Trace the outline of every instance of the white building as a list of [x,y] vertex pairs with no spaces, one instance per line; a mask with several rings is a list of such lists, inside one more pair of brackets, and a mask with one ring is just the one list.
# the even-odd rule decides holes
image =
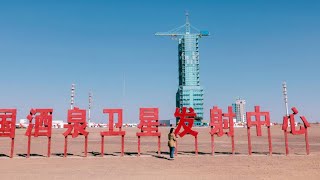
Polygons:
[[239,98],[237,99],[235,104],[232,104],[233,108],[234,113],[235,111],[236,117],[236,122],[239,123],[246,123],[246,108],[245,110],[246,101],[242,99]]
[[65,123],[64,122],[61,120],[53,120],[52,123],[52,128],[62,128],[65,126],[63,125],[68,123]]

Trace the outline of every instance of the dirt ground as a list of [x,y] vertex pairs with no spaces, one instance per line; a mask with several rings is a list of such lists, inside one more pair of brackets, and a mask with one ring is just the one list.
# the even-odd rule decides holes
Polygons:
[[157,137],[142,137],[141,146],[141,156],[137,157],[137,128],[125,128],[126,133],[125,140],[125,157],[120,157],[120,137],[105,137],[105,157],[100,157],[100,140],[99,132],[106,129],[89,129],[88,157],[83,157],[84,147],[84,137],[69,138],[68,157],[62,158],[64,139],[62,133],[67,129],[53,129],[51,157],[47,159],[47,139],[44,137],[32,138],[31,157],[26,159],[27,145],[27,139],[24,135],[26,129],[16,129],[15,153],[13,159],[8,158],[10,147],[10,138],[0,138],[0,180],[13,179],[78,179],[165,179],[301,179],[305,178],[312,179],[320,179],[320,126],[313,124],[309,131],[310,155],[306,155],[304,135],[297,136],[289,135],[290,156],[285,156],[285,150],[283,132],[280,126],[273,126],[271,129],[273,149],[273,156],[268,156],[268,147],[267,130],[263,129],[263,137],[256,137],[255,128],[251,129],[253,154],[248,157],[247,134],[246,128],[235,128],[235,144],[236,154],[231,156],[231,140],[226,136],[215,138],[215,155],[211,157],[211,140],[208,128],[193,128],[199,132],[198,144],[199,154],[194,155],[194,138],[189,135],[178,139],[179,144],[178,155],[174,160],[168,160],[167,134],[170,128],[159,128],[162,133],[161,142],[161,154],[157,155]]

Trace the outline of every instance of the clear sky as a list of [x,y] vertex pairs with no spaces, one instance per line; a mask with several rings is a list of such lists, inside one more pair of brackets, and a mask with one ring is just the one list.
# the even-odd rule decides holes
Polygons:
[[140,107],[160,107],[160,119],[173,119],[175,108],[175,95],[178,85],[178,62],[177,41],[164,37],[153,36],[156,31],[167,31],[185,23],[185,11],[189,11],[191,24],[199,29],[210,31],[211,36],[200,39],[200,81],[205,90],[205,119],[209,119],[209,110],[214,104],[226,110],[239,96],[247,101],[247,111],[253,111],[254,105],[260,105],[262,110],[270,112],[272,122],[281,122],[285,111],[282,94],[282,81],[286,80],[288,86],[289,106],[295,106],[310,122],[320,121],[320,61],[320,0],[267,0],[243,1],[207,0],[169,0],[155,1],[149,0],[141,1],[93,0],[27,1],[5,0],[0,2],[0,49],[1,75],[0,108],[18,108],[18,119],[25,118],[31,108],[54,108],[54,119],[66,120],[67,110],[70,106],[70,90],[72,82],[76,84],[76,107],[88,108],[88,91],[93,91],[94,100],[92,118],[96,122],[105,122],[105,117],[102,112],[102,108],[113,108],[124,107],[124,122],[138,122],[138,111]]

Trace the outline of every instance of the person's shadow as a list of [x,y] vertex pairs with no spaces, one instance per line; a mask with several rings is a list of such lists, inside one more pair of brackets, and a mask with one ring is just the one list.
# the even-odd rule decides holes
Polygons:
[[170,160],[174,160],[172,159],[164,156],[158,155],[153,155],[151,156],[159,159]]

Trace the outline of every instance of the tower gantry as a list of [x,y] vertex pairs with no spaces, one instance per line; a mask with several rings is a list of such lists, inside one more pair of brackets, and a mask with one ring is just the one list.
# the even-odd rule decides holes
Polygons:
[[197,114],[195,125],[200,125],[203,118],[203,105],[204,93],[203,89],[200,85],[199,69],[199,47],[198,43],[200,38],[206,36],[210,35],[208,31],[201,31],[191,25],[189,21],[189,15],[190,14],[186,13],[186,23],[179,27],[166,32],[158,32],[154,34],[157,36],[170,36],[175,39],[178,39],[178,53],[179,69],[178,67],[179,75],[179,86],[176,95],[176,107],[182,108],[183,107],[192,107]]

